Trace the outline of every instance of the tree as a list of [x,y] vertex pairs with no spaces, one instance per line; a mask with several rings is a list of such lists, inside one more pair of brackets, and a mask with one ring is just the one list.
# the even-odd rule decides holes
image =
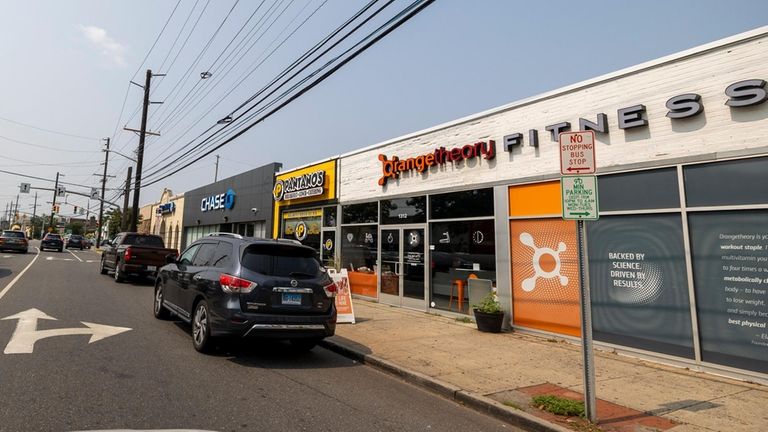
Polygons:
[[[128,208],[127,213],[127,217],[125,227],[123,224],[123,215],[122,210],[118,209],[113,209],[106,214],[106,216],[109,220],[107,225],[108,227],[108,238],[113,238],[118,232],[129,230],[129,222],[132,215],[132,208]],[[141,215],[139,215],[138,222],[140,223],[142,219]]]
[[74,222],[67,225],[67,230],[72,233],[70,234],[77,235],[82,235],[84,232],[84,227],[82,223],[78,222]]

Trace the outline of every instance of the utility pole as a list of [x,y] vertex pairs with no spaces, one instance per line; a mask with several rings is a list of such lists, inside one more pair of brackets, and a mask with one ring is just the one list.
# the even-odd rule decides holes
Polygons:
[[56,204],[56,200],[58,189],[58,183],[60,174],[61,173],[57,172],[53,194],[52,206],[51,213],[50,222],[49,226],[53,227],[54,215],[54,211]]
[[[132,171],[132,167],[129,165],[128,169],[125,187],[124,194],[123,217],[121,221],[121,230],[124,232],[129,225],[128,219],[128,204],[129,200],[130,190]],[[136,189],[133,196],[135,196],[137,189]],[[134,211],[135,214],[135,208]]]
[[[31,237],[34,238],[35,223],[34,220],[36,216],[36,211],[38,194],[36,191],[35,194],[33,209],[33,213],[31,221],[32,227],[32,233]],[[41,229],[41,237],[42,235],[42,227]]]
[[97,243],[96,241],[97,248],[101,248],[102,232],[102,225],[104,205],[105,193],[105,186],[106,182],[108,165],[109,155],[110,138],[108,137],[106,140],[106,147],[104,167],[102,178],[101,193],[101,197],[99,209],[98,227],[97,236]]
[[148,111],[151,80],[153,75],[151,69],[147,69],[144,90],[144,96],[142,112],[142,116],[137,155],[136,169],[133,202],[133,212],[131,220],[130,231],[134,232],[138,231],[137,229],[138,219],[142,169],[145,140],[147,133],[146,127]]
[[17,194],[15,206],[15,212],[13,213],[13,217],[14,223],[18,222],[18,207],[19,195]]
[[9,203],[6,203],[6,209],[4,215],[3,221],[3,225],[8,218],[9,210]]
[[217,180],[219,163],[219,155],[216,155],[215,171],[215,175],[214,182],[218,181]]

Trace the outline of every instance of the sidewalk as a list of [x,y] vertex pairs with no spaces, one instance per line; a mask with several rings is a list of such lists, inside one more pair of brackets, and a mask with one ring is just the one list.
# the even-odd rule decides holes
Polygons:
[[[475,326],[444,317],[355,299],[354,305],[357,324],[338,324],[335,336],[326,340],[325,346],[400,376],[409,381],[496,416],[529,430],[568,430],[563,427],[579,428],[579,421],[551,415],[531,406],[531,397],[540,394],[555,394],[571,398],[581,397],[582,388],[581,347],[561,341],[517,333],[488,334],[477,331]],[[598,351],[595,355],[599,431],[640,431],[669,430],[675,432],[708,431],[768,431],[768,387],[648,362]]]

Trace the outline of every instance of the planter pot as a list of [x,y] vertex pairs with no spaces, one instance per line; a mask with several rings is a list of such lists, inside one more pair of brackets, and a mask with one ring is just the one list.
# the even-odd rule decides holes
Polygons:
[[504,313],[486,313],[480,312],[475,309],[474,314],[478,330],[485,332],[500,333],[503,321]]

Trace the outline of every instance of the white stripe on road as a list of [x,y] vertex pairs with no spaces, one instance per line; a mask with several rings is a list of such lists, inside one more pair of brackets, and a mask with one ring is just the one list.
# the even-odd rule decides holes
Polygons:
[[34,263],[40,255],[40,248],[35,247],[38,252],[30,263],[0,292],[0,300],[7,293],[24,274]]
[[70,250],[68,249],[66,249],[69,253],[75,257],[78,261],[83,262],[83,260],[81,259],[75,254]]

